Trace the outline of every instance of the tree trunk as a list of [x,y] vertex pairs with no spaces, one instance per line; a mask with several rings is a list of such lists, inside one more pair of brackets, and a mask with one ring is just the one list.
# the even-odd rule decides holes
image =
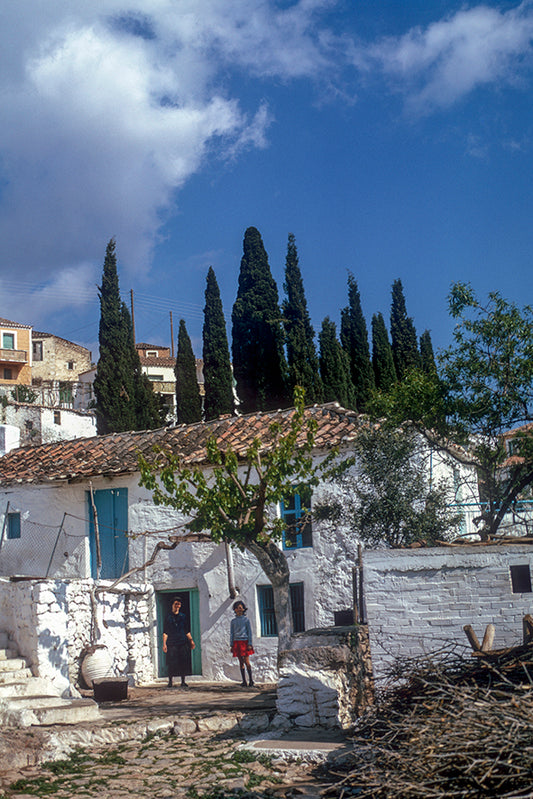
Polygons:
[[273,588],[274,603],[278,632],[278,658],[280,653],[288,648],[292,632],[292,623],[290,603],[289,580],[289,567],[283,551],[270,539],[261,542],[247,541],[246,547],[257,559]]

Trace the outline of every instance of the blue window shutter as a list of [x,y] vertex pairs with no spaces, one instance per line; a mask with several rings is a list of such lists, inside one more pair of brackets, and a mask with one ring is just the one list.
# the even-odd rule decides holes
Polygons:
[[19,512],[8,513],[7,520],[7,539],[19,539],[21,536],[21,520]]
[[308,547],[312,547],[312,529],[311,522],[308,518],[299,523],[298,520],[305,516],[305,511],[309,510],[311,505],[311,490],[309,489],[301,494],[296,494],[280,502],[280,510],[281,516],[285,522],[286,528],[283,534],[283,549],[294,549]]

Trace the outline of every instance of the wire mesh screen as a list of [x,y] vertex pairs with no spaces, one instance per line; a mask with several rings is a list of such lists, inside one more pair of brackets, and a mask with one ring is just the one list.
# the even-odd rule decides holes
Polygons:
[[[84,535],[73,533],[65,523],[65,516],[59,525],[50,525],[23,519],[19,521],[18,535],[12,535],[17,532],[17,526],[8,518],[5,523],[0,544],[0,576],[19,576],[41,578],[52,577],[59,573],[67,577],[69,558],[71,563],[75,560],[79,563],[79,548],[83,543]],[[7,514],[9,518],[17,514]]]

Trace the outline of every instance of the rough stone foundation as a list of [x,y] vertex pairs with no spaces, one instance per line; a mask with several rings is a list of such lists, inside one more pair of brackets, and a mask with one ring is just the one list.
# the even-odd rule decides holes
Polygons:
[[286,719],[288,724],[303,727],[319,726],[327,728],[349,729],[372,701],[372,674],[368,641],[368,630],[364,625],[317,629],[294,635],[291,641],[291,647],[280,654],[277,709],[281,719]]

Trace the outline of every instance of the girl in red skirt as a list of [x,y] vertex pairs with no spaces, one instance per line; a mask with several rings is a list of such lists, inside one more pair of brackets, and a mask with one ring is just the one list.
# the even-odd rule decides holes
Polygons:
[[252,672],[249,657],[254,651],[252,644],[252,633],[250,621],[245,615],[247,609],[242,600],[237,600],[233,605],[233,609],[236,617],[232,619],[230,627],[230,646],[233,656],[238,658],[242,679],[241,686],[246,687],[247,685],[245,671],[245,666],[248,673],[249,680],[248,685],[253,686]]

